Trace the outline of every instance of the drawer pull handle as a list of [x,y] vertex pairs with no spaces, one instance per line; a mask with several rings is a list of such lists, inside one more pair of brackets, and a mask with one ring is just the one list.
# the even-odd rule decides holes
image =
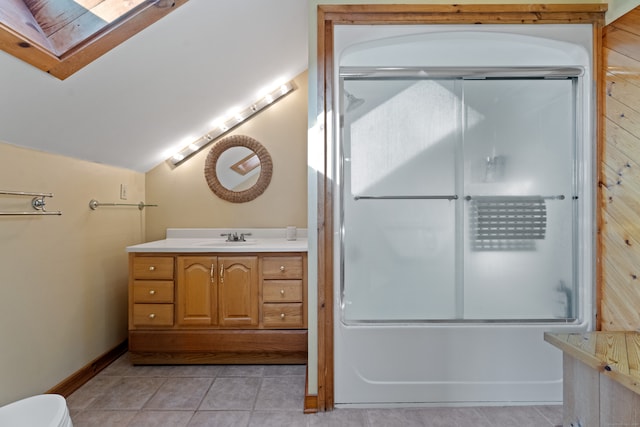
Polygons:
[[284,288],[283,290],[282,288],[280,291],[280,294],[284,296],[285,292]]
[[281,266],[280,267],[280,271],[283,271],[284,273],[285,269],[285,266],[283,265]]
[[281,313],[280,316],[281,319],[285,319],[285,313]]
[[155,295],[156,291],[154,290],[150,290],[149,293],[151,295]]
[[151,319],[154,319],[156,315],[154,313],[150,313],[148,317]]
[[155,271],[156,267],[154,266],[150,266],[149,269],[149,271]]

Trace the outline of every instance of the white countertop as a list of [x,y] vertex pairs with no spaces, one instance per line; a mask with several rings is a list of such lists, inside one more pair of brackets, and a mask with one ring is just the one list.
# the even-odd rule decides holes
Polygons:
[[[297,235],[296,240],[289,240],[285,239],[286,232],[285,228],[278,229],[274,228],[264,229],[251,228],[223,229],[216,228],[198,229],[167,229],[166,239],[126,247],[127,252],[161,252],[200,253],[217,252],[240,253],[269,252],[306,252],[308,248],[307,229],[297,229]],[[230,232],[238,235],[250,233],[246,238],[246,242],[228,242],[221,234]]]

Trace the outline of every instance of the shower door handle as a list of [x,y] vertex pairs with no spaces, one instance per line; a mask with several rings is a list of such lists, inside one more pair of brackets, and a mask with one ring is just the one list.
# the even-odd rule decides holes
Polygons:
[[459,195],[407,195],[385,196],[361,195],[354,195],[354,200],[368,199],[371,200],[391,200],[395,199],[400,200],[457,200]]

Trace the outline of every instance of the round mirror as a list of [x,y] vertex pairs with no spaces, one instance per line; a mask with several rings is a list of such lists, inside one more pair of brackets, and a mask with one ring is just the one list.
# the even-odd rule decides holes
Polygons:
[[253,200],[264,192],[270,182],[272,174],[272,160],[267,150],[257,141],[247,136],[241,135],[234,135],[216,142],[210,151],[205,161],[205,178],[211,190],[220,198],[235,203],[240,203]]

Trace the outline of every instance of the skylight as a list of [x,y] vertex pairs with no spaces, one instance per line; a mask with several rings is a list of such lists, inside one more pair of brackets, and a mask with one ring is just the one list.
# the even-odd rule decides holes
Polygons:
[[67,77],[188,1],[184,0],[3,0],[0,4],[0,48],[10,54],[61,79]]

